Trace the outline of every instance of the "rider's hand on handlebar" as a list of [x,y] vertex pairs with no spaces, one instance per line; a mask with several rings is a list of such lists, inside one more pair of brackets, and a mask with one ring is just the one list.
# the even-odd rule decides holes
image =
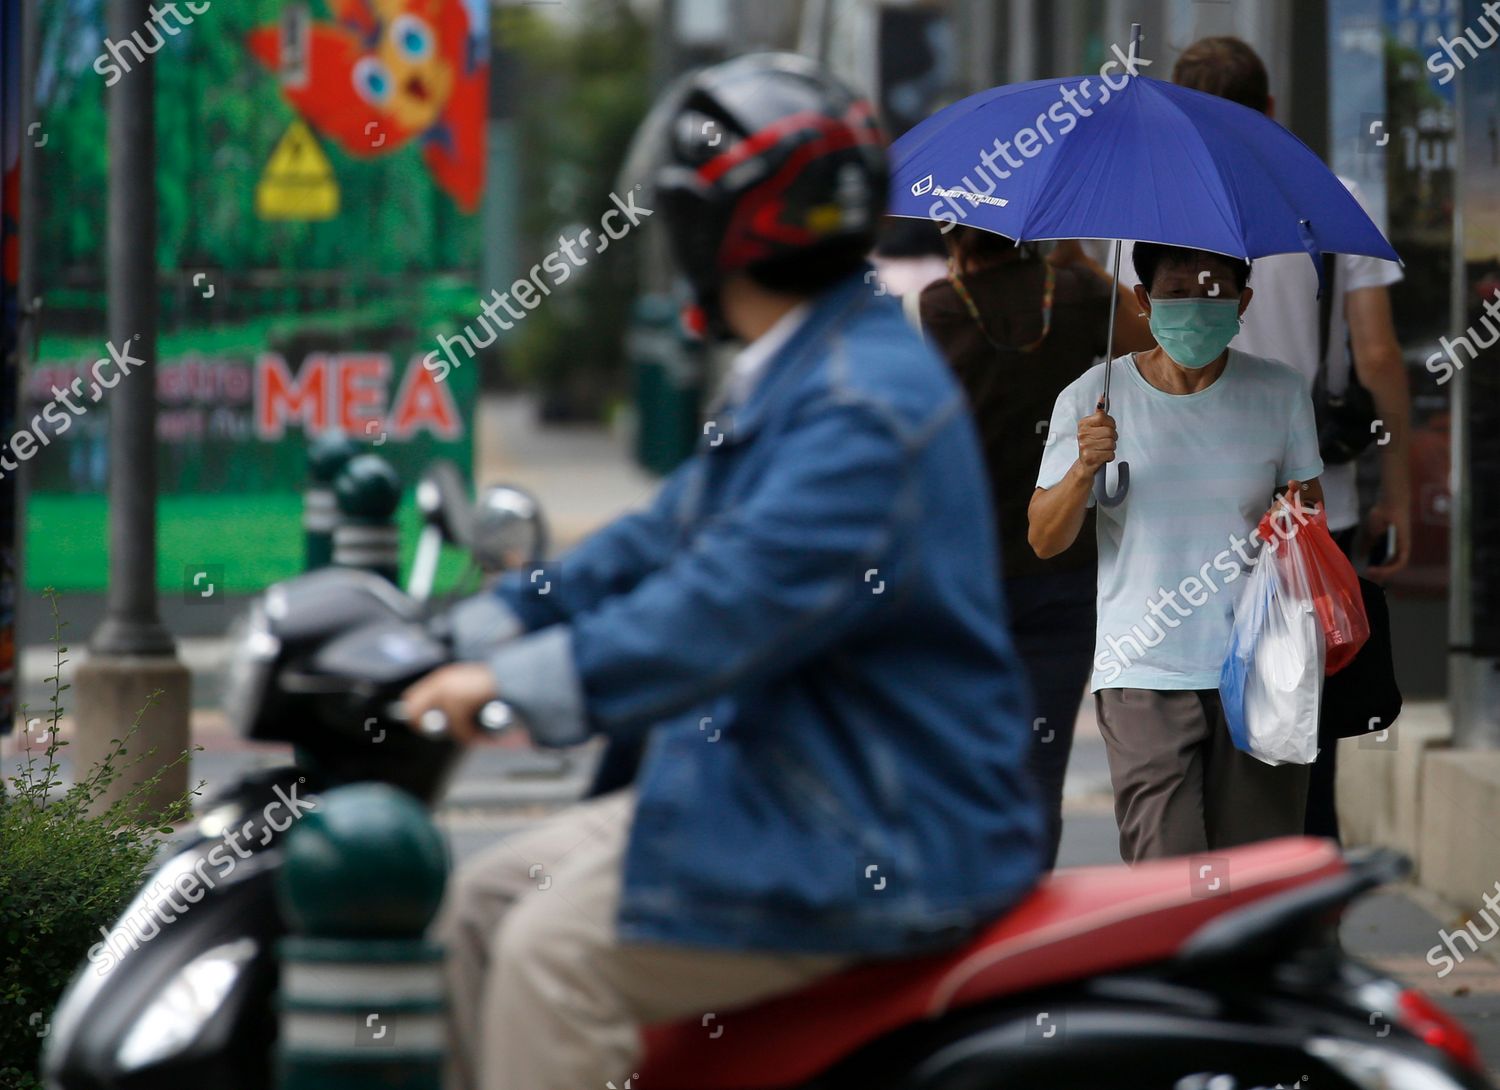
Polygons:
[[412,685],[401,696],[409,724],[417,731],[424,712],[434,709],[441,711],[447,720],[449,735],[460,743],[469,744],[479,733],[477,718],[481,709],[499,696],[494,678],[487,666],[473,663],[460,663],[439,668]]

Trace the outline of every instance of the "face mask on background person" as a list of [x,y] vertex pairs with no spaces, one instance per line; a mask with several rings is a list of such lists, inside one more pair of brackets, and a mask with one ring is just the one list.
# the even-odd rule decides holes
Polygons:
[[1150,328],[1159,345],[1177,364],[1192,369],[1198,369],[1208,365],[1221,355],[1239,330],[1239,300],[1195,298],[1153,300],[1149,320]]

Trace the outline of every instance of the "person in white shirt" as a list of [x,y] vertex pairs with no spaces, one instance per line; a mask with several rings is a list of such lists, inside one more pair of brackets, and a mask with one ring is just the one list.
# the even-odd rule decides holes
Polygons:
[[[1398,264],[1362,256],[1337,255],[1330,290],[1334,293],[1327,334],[1326,384],[1333,395],[1346,390],[1351,370],[1371,395],[1376,411],[1375,433],[1380,445],[1380,491],[1362,523],[1368,540],[1377,546],[1393,530],[1394,550],[1365,574],[1383,582],[1407,564],[1411,545],[1411,492],[1409,450],[1410,395],[1405,367],[1392,319],[1388,287],[1404,278]],[[1248,354],[1284,362],[1303,373],[1311,389],[1324,362],[1317,269],[1305,254],[1285,254],[1256,259],[1253,264],[1256,305],[1248,310],[1232,347]],[[1273,117],[1275,104],[1262,60],[1247,43],[1235,37],[1211,37],[1194,42],[1181,55],[1172,71],[1175,84],[1223,97]],[[1355,480],[1356,462],[1327,463],[1322,478],[1329,529],[1346,553],[1352,553],[1361,523]],[[1307,833],[1339,838],[1333,795],[1335,746],[1330,738],[1322,747],[1309,787]],[[1120,279],[1130,287],[1134,285],[1128,244]],[[1352,181],[1341,179],[1360,203],[1363,195]]]
[[[1055,557],[1071,546],[1085,529],[1097,473],[1116,458],[1132,468],[1128,489],[1118,504],[1097,506],[1097,622],[1091,690],[1110,768],[1122,858],[1126,863],[1198,853],[1299,833],[1303,830],[1309,769],[1302,764],[1267,765],[1232,745],[1218,686],[1239,586],[1254,560],[1246,551],[1274,493],[1283,488],[1309,505],[1322,504],[1320,457],[1312,403],[1300,374],[1282,362],[1255,357],[1229,347],[1253,298],[1247,262],[1203,251],[1140,242],[1132,255],[1140,282],[1134,295],[1159,346],[1094,366],[1058,395],[1028,512],[1028,541],[1039,558]],[[1106,365],[1116,373],[1106,414],[1100,395]]]

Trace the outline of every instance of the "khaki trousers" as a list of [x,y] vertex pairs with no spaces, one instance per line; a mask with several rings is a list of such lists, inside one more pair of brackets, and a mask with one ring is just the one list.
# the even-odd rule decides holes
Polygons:
[[1233,747],[1217,690],[1158,691],[1135,689],[1104,689],[1095,693],[1097,719],[1106,747],[1114,795],[1122,858],[1126,863],[1191,854],[1303,833],[1310,765],[1267,765]]
[[501,841],[461,868],[453,878],[436,930],[447,949],[450,1041],[447,1090],[604,1090],[610,1084],[622,1089],[639,1069],[640,1045],[638,1026],[688,1018],[705,1022],[705,1034],[730,1009],[803,986],[848,964],[843,957],[750,953],[623,943],[615,933],[622,867],[634,806],[634,792],[623,791],[570,808],[536,827]]

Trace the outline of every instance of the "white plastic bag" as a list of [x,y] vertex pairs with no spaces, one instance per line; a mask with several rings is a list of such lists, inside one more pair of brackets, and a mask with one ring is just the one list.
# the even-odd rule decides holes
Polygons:
[[1318,754],[1318,723],[1324,662],[1323,632],[1309,590],[1295,571],[1280,564],[1267,545],[1235,604],[1234,626],[1218,689],[1235,747],[1270,765],[1311,763]]

